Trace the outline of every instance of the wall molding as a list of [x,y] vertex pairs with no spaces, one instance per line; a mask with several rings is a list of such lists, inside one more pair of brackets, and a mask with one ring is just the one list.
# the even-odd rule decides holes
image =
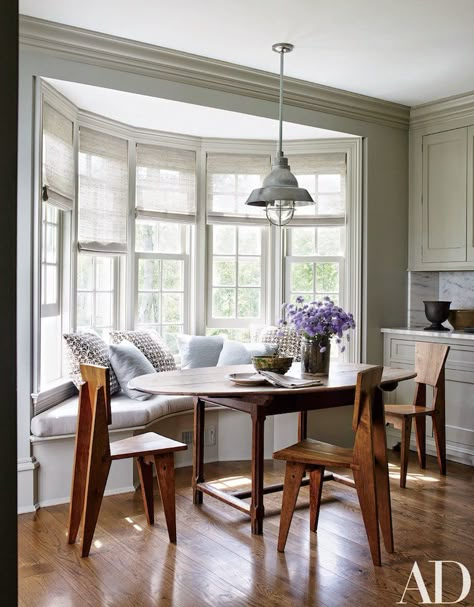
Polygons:
[[449,123],[455,120],[470,120],[474,121],[474,91],[468,93],[447,98],[413,107],[410,111],[410,129],[421,128],[434,124],[449,127]]
[[[20,45],[38,49],[72,60],[143,75],[274,102],[278,102],[279,86],[279,76],[275,74],[226,62],[74,27],[21,15],[20,20]],[[293,78],[285,78],[285,105],[293,106],[402,129],[408,129],[410,109],[406,106]]]

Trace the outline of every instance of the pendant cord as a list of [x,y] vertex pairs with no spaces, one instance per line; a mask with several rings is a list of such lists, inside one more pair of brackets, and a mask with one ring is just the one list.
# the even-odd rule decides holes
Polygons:
[[280,52],[280,76],[279,99],[279,142],[278,157],[283,157],[282,145],[283,125],[282,127],[283,117],[283,82],[284,60],[284,52],[282,49]]

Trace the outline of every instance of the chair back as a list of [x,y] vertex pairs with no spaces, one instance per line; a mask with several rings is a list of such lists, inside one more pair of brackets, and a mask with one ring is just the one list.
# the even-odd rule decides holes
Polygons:
[[105,407],[107,419],[107,424],[112,424],[110,397],[110,372],[109,368],[101,366],[86,364],[80,364],[81,377],[85,383],[82,389],[87,389],[89,397],[90,403],[94,403],[95,401],[96,395],[99,389],[103,389],[103,396],[105,403]]
[[379,366],[375,366],[366,370],[359,372],[357,376],[357,380],[353,414],[352,428],[356,435],[363,421],[371,430],[373,418],[372,411],[374,406],[378,406],[383,407],[381,399],[376,399],[375,397],[381,381],[383,371],[383,367]]
[[415,350],[415,370],[417,374],[415,381],[418,383],[429,385],[433,387],[438,387],[441,381],[448,353],[450,348],[448,345],[426,342],[417,342]]
[[89,449],[92,441],[99,442],[101,450],[105,458],[110,455],[110,443],[108,429],[108,425],[111,421],[110,393],[109,382],[109,369],[105,367],[85,364],[80,364],[81,375],[84,383],[81,387],[79,398],[79,408],[76,440],[78,445],[82,444],[85,449]]

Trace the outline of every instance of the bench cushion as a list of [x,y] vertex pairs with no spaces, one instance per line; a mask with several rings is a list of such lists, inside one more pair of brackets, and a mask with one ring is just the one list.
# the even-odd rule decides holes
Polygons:
[[[174,413],[193,410],[193,401],[191,396],[178,396],[156,395],[145,401],[136,401],[121,393],[111,398],[112,422],[108,429],[115,429],[128,428],[146,425],[159,418]],[[59,404],[33,417],[31,421],[31,431],[34,436],[43,437],[75,434],[76,428],[78,405],[78,396],[74,396]]]

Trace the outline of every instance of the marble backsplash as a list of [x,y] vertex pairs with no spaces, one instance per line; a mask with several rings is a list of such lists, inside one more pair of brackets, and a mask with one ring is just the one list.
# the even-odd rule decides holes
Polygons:
[[451,301],[451,309],[468,308],[474,309],[474,271],[458,271],[456,272],[409,272],[408,299],[408,322],[410,327],[423,327],[428,325],[424,312],[423,300],[444,300]]

